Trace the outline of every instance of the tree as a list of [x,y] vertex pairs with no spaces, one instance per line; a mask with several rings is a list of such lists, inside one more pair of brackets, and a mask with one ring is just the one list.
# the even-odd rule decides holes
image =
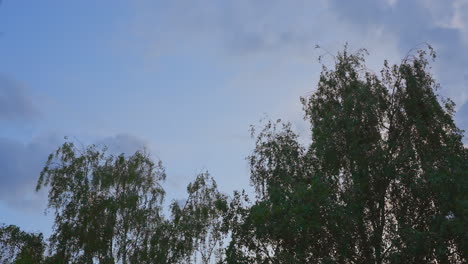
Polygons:
[[238,209],[245,215],[233,231],[232,240],[227,252],[229,263],[460,263],[467,259],[467,204],[468,152],[462,143],[462,132],[453,122],[453,103],[436,96],[438,86],[430,73],[428,58],[436,58],[430,46],[429,54],[423,50],[406,56],[399,65],[389,66],[386,61],[379,77],[365,68],[365,49],[351,55],[347,49],[337,55],[333,70],[323,67],[317,89],[311,97],[302,99],[307,120],[311,122],[312,144],[307,148],[298,143],[297,136],[286,123],[279,132],[275,123],[269,123],[258,136],[256,147],[251,157],[251,180],[258,198],[252,207]]
[[323,178],[316,175],[312,165],[314,161],[304,147],[297,142],[298,135],[293,132],[290,125],[286,124],[279,128],[277,123],[268,123],[258,136],[254,153],[250,156],[251,170],[251,180],[257,194],[257,199],[251,207],[245,194],[237,193],[231,203],[231,207],[233,220],[231,220],[232,240],[227,250],[227,263],[314,263],[330,255],[333,250],[328,246],[332,238],[328,228],[324,223],[332,221],[333,197],[329,187]]
[[54,231],[50,239],[50,248],[52,257],[56,263],[92,263],[96,260],[100,263],[127,263],[139,252],[139,248],[144,245],[148,230],[163,221],[161,206],[164,196],[164,191],[159,182],[165,179],[165,173],[161,163],[153,163],[149,157],[142,152],[138,152],[127,158],[123,154],[118,156],[106,155],[105,150],[101,151],[92,145],[81,152],[74,147],[73,143],[67,142],[60,147],[55,153],[50,155],[38,181],[37,190],[49,185],[49,208],[55,209],[55,218]]
[[38,233],[28,233],[20,230],[17,226],[11,225],[0,225],[0,263],[5,264],[9,263],[20,264],[38,264],[43,262],[43,254],[45,249],[45,245],[42,234]]
[[207,173],[201,173],[187,188],[188,196],[182,208],[176,201],[171,204],[171,218],[165,218],[163,214],[163,201],[165,193],[161,185],[166,176],[161,162],[154,163],[147,154],[139,151],[128,157],[123,154],[116,156],[107,154],[105,149],[99,150],[96,146],[92,145],[81,151],[75,147],[73,143],[67,142],[50,155],[38,181],[37,190],[49,186],[49,208],[55,209],[55,219],[54,232],[50,239],[49,263],[178,263],[194,260],[198,255],[204,263],[210,263],[217,250],[221,247],[224,237],[221,227],[223,214],[227,209],[226,201],[227,197],[219,192],[215,180]]
[[227,209],[226,201],[227,197],[219,192],[215,180],[207,173],[201,173],[196,177],[195,181],[189,184],[187,188],[188,196],[182,206],[179,201],[175,201],[170,205],[171,213],[171,217],[163,221],[159,227],[152,226],[146,243],[140,249],[140,253],[138,258],[133,259],[132,263],[192,263],[196,262],[200,259],[201,263],[212,263],[221,247],[225,237],[224,232],[221,228],[224,213]]
[[224,214],[227,210],[227,197],[218,191],[216,181],[207,173],[202,173],[197,176],[194,182],[190,183],[187,188],[188,197],[182,206],[175,201],[171,206],[173,222],[173,229],[176,237],[178,237],[177,241],[183,241],[183,236],[187,242],[186,248],[193,248],[193,254],[188,259],[189,264],[197,262],[208,264],[216,258],[218,259],[222,257],[219,252],[223,244],[226,232],[222,228]]
[[[166,176],[162,162],[153,162],[148,154],[139,151],[132,155],[110,155],[92,145],[81,151],[68,141],[51,154],[38,180],[37,189],[49,188],[49,205],[55,214],[54,231],[50,239],[49,256],[43,257],[44,245],[41,234],[27,234],[12,226],[0,228],[0,260],[11,263],[178,263],[363,263],[386,264],[409,263],[463,263],[467,261],[468,243],[467,216],[468,196],[468,150],[462,143],[463,132],[453,122],[454,103],[437,95],[438,85],[430,74],[429,59],[436,56],[430,47],[407,55],[400,64],[391,66],[385,61],[379,76],[365,67],[365,49],[352,54],[346,48],[336,56],[334,68],[323,67],[316,90],[310,97],[301,98],[306,117],[311,126],[312,143],[307,147],[299,143],[298,136],[288,123],[270,122],[256,135],[256,146],[249,158],[252,184],[257,195],[252,202],[244,192],[235,192],[231,199],[218,191],[216,181],[207,173],[200,173],[187,188],[188,198],[170,203],[170,217],[163,216],[163,201],[165,194],[162,184]],[[224,249],[224,241],[230,241]]]

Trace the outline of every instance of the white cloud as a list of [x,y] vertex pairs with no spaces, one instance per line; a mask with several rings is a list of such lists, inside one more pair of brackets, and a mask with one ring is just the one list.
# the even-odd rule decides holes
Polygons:
[[468,45],[468,0],[451,0],[445,1],[429,0],[421,1],[422,6],[428,10],[431,16],[434,26],[442,28],[450,29],[454,29],[458,31],[465,43],[465,45]]
[[386,0],[387,4],[391,7],[393,7],[397,4],[398,0]]
[[454,6],[455,11],[451,22],[453,26],[459,30],[461,35],[464,40],[466,46],[468,46],[468,0],[457,0],[459,1],[455,1]]

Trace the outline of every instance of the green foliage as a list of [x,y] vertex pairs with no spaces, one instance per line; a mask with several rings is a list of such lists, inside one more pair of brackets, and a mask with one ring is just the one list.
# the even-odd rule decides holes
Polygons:
[[216,182],[206,173],[201,174],[186,188],[189,195],[182,209],[175,201],[171,206],[172,218],[166,219],[163,215],[163,202],[165,193],[161,185],[166,176],[161,162],[154,163],[146,153],[138,152],[128,157],[123,155],[115,156],[106,154],[105,150],[100,150],[92,145],[80,152],[72,143],[67,142],[54,153],[50,155],[38,181],[37,190],[49,186],[49,207],[55,211],[55,219],[54,232],[50,238],[50,262],[57,263],[178,263],[184,261],[189,261],[199,255],[204,263],[209,263],[221,245],[224,237],[221,231],[222,215],[226,210],[226,197],[218,192]]
[[231,198],[219,192],[215,181],[207,172],[199,174],[187,187],[187,199],[170,203],[168,218],[163,215],[165,170],[160,162],[153,162],[147,153],[139,152],[129,156],[108,154],[92,145],[81,151],[68,141],[50,155],[37,183],[37,190],[47,188],[49,195],[48,207],[54,211],[55,222],[47,256],[43,254],[45,247],[41,234],[28,234],[13,226],[1,226],[0,231],[0,263],[235,263],[368,263],[383,264],[412,263],[463,263],[467,261],[468,243],[467,217],[468,207],[468,149],[462,145],[463,132],[453,122],[454,103],[436,95],[438,87],[430,72],[429,59],[436,56],[429,46],[429,53],[421,50],[404,58],[400,64],[391,66],[386,63],[378,76],[365,67],[365,49],[351,54],[347,49],[337,55],[332,70],[324,66],[315,92],[309,98],[301,98],[306,118],[311,124],[312,143],[308,146],[301,145],[289,123],[270,122],[257,134],[255,149],[249,157],[252,184],[257,195],[252,201],[245,192],[235,192]]
[[[250,207],[236,209],[242,218],[232,230],[232,241],[227,250],[228,263],[461,263],[466,260],[467,244],[466,228],[468,163],[467,150],[462,143],[462,133],[453,122],[453,103],[446,101],[442,106],[435,92],[438,87],[431,75],[426,52],[421,50],[415,55],[408,55],[400,65],[389,66],[386,62],[380,76],[368,71],[364,64],[365,49],[351,55],[346,49],[336,57],[334,69],[323,68],[317,89],[311,97],[302,99],[306,116],[312,126],[312,144],[307,148],[301,146],[288,124],[278,130],[278,123],[269,123],[257,137],[256,147],[251,157],[251,180],[259,199]],[[436,57],[429,46],[430,57]]]
[[127,158],[123,154],[118,156],[107,155],[92,145],[80,153],[72,143],[66,143],[50,156],[38,180],[37,189],[49,186],[49,208],[55,209],[55,219],[54,232],[50,239],[51,254],[64,263],[91,263],[95,261],[102,263],[127,263],[145,242],[144,238],[148,230],[148,223],[157,223],[161,221],[161,204],[165,194],[159,183],[166,177],[161,163],[154,164],[145,153],[138,152]]
[[193,263],[199,260],[202,263],[211,263],[216,258],[221,258],[220,251],[226,233],[221,229],[222,217],[226,209],[226,197],[217,190],[217,186],[214,180],[210,177],[208,173],[202,173],[187,187],[188,197],[182,205],[175,200],[171,205],[171,218],[163,220],[160,227],[152,226],[148,241],[144,247],[140,248],[141,251],[138,257],[132,260],[132,263]]
[[191,263],[197,262],[209,264],[211,260],[222,258],[222,246],[227,232],[222,230],[223,216],[227,210],[227,197],[218,192],[216,183],[212,177],[207,173],[203,173],[198,175],[194,182],[188,185],[187,189],[188,197],[183,206],[176,202],[171,204],[174,226],[174,231],[178,237],[182,236],[186,238],[192,238],[187,243],[186,247],[195,249],[195,253],[187,260]]
[[17,264],[38,264],[43,262],[43,255],[45,248],[45,244],[43,240],[42,234],[29,233],[22,231],[17,227],[13,225],[6,226],[1,224],[0,229],[0,263],[4,264],[8,264],[12,263]]

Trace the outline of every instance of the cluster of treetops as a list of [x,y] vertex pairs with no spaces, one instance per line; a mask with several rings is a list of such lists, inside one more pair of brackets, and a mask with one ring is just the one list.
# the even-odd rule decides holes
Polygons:
[[391,65],[386,61],[378,74],[365,67],[365,49],[352,53],[346,48],[335,56],[331,67],[323,66],[315,92],[310,96],[301,99],[305,115],[311,126],[311,143],[305,146],[300,143],[290,124],[279,121],[269,122],[259,132],[252,132],[257,144],[248,159],[251,170],[250,180],[256,194],[250,196],[244,191],[236,191],[230,196],[219,192],[214,179],[207,173],[200,174],[187,187],[187,197],[181,202],[174,201],[169,208],[164,206],[165,193],[162,184],[166,177],[164,166],[142,150],[130,155],[112,155],[97,146],[78,148],[69,140],[49,156],[37,182],[37,190],[48,190],[48,209],[55,217],[52,234],[46,241],[41,233],[27,233],[12,225],[0,225],[0,263],[172,263],[363,263],[465,263],[468,259],[468,148],[462,144],[463,132],[453,122],[454,102],[437,95],[438,85],[431,75],[429,62],[435,58],[432,48],[411,51],[399,64]]

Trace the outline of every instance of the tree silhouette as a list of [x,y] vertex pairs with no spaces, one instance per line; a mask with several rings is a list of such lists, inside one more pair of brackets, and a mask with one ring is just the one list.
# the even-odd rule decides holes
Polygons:
[[467,150],[462,143],[462,133],[453,122],[453,103],[447,99],[441,104],[436,93],[438,86],[430,73],[428,58],[436,58],[430,46],[428,54],[424,49],[409,55],[398,65],[389,66],[386,61],[380,76],[368,71],[364,64],[365,49],[351,55],[347,49],[337,55],[334,69],[323,68],[316,91],[308,98],[302,98],[306,119],[310,121],[312,133],[312,145],[305,147],[300,145],[295,134],[287,124],[278,130],[278,123],[269,123],[258,136],[255,150],[251,157],[251,179],[259,199],[247,211],[240,227],[236,228],[228,252],[228,263],[461,263],[466,260],[467,244],[466,220],[468,161]]
[[249,158],[252,182],[256,195],[253,200],[243,191],[235,191],[231,198],[219,192],[215,181],[208,172],[199,174],[187,188],[187,199],[171,202],[169,216],[165,216],[163,204],[165,193],[162,184],[167,175],[160,161],[154,162],[147,153],[138,151],[132,155],[111,155],[93,145],[81,150],[68,141],[50,155],[38,179],[37,190],[47,188],[49,194],[48,207],[54,211],[55,220],[46,255],[42,234],[25,233],[14,226],[0,226],[0,263],[319,263],[363,263],[386,264],[409,263],[466,263],[468,248],[467,211],[468,199],[468,150],[462,143],[463,132],[453,122],[454,103],[437,95],[438,84],[431,75],[429,61],[436,57],[430,45],[428,49],[410,52],[400,64],[391,66],[385,61],[379,76],[365,67],[365,49],[352,54],[346,48],[335,57],[333,68],[323,67],[316,90],[310,97],[301,98],[306,118],[310,123],[312,144],[303,146],[289,123],[270,122],[257,134],[255,148]]

